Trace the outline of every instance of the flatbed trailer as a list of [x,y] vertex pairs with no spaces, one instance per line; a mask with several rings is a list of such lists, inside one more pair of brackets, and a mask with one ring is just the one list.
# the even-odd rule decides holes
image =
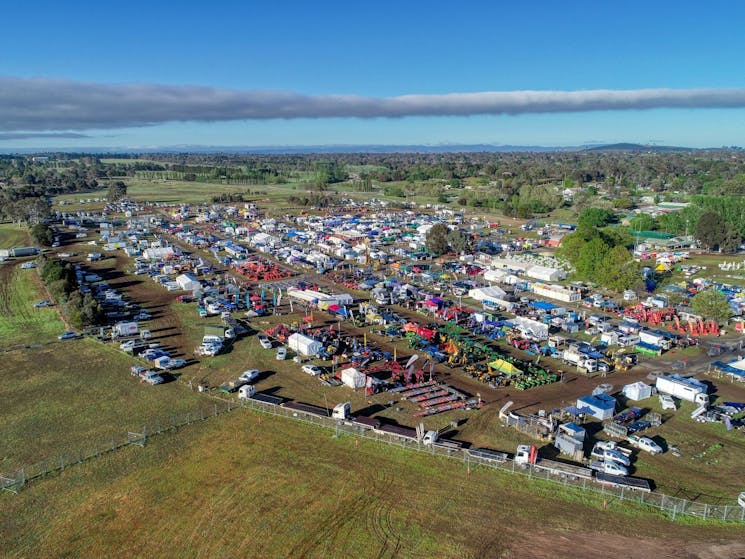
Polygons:
[[546,459],[538,459],[537,463],[533,465],[533,469],[548,471],[559,476],[564,477],[584,479],[593,479],[593,470],[589,468]]
[[369,429],[376,429],[380,427],[381,423],[380,419],[364,416],[357,416],[352,419],[352,423],[361,427]]
[[507,461],[508,457],[507,453],[484,448],[472,448],[465,451],[469,456],[490,462],[494,462],[503,463]]
[[273,405],[281,405],[284,400],[282,397],[274,396],[269,395],[260,393],[256,393],[250,398],[258,401],[265,403]]
[[331,415],[330,411],[325,408],[309,404],[298,402],[285,402],[280,405],[285,408],[309,415],[312,415],[322,417],[330,417]]
[[373,430],[382,433],[395,436],[401,438],[413,440],[417,441],[417,434],[415,429],[396,425],[384,424]]
[[621,476],[597,472],[596,475],[596,480],[599,484],[603,485],[628,488],[634,490],[650,493],[653,490],[648,480],[631,476]]

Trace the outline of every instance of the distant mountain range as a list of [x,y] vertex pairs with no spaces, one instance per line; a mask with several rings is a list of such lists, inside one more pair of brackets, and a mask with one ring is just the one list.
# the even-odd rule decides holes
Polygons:
[[[723,149],[721,148],[697,148],[670,146],[647,145],[631,143],[617,143],[615,144],[551,147],[547,146],[479,144],[448,144],[428,145],[422,144],[400,145],[382,145],[378,144],[364,145],[322,145],[270,146],[229,146],[185,145],[146,147],[82,147],[50,148],[0,148],[0,153],[30,154],[47,153],[93,153],[97,154],[170,153],[222,153],[245,154],[307,154],[320,153],[324,154],[343,153],[446,153],[485,152],[501,153],[512,152],[551,152],[574,151],[633,151],[656,152],[699,151],[705,149]],[[742,149],[733,146],[725,149]]]

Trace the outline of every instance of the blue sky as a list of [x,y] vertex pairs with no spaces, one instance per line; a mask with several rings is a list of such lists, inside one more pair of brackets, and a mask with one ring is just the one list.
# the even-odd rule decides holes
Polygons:
[[[745,4],[738,2],[635,1],[613,2],[372,2],[149,2],[25,2],[11,0],[3,3],[3,32],[0,36],[0,76],[12,78],[54,78],[90,84],[152,84],[162,86],[203,86],[225,90],[276,90],[305,95],[354,95],[367,97],[534,90],[549,90],[745,88],[745,37],[740,28],[745,18]],[[34,123],[34,130],[58,134],[70,131],[87,137],[18,137],[27,129],[10,126],[3,128],[16,136],[0,141],[0,149],[31,147],[118,146],[129,148],[180,145],[270,145],[482,143],[535,145],[567,145],[627,141],[696,146],[745,145],[745,108],[661,108],[504,115],[258,119],[187,122],[154,118],[157,124],[82,128],[78,125]]]

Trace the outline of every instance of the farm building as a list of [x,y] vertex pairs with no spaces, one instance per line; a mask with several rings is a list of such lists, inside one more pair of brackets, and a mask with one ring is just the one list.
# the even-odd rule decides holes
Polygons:
[[605,394],[598,394],[581,397],[577,401],[576,407],[586,413],[598,419],[603,420],[611,418],[615,412],[616,401],[612,396]]

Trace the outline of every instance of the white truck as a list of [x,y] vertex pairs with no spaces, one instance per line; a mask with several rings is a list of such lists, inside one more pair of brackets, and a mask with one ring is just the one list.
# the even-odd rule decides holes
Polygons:
[[137,322],[120,322],[113,325],[112,330],[112,337],[115,338],[121,337],[134,336],[139,333],[139,327]]
[[634,435],[630,435],[627,439],[630,444],[635,447],[639,449],[654,455],[660,454],[664,452],[664,449],[653,440],[647,437],[640,436]]
[[332,411],[332,418],[335,419],[344,421],[345,420],[351,419],[351,402],[343,402],[335,405]]
[[548,471],[561,477],[565,477],[575,479],[593,479],[592,470],[583,466],[569,464],[561,462],[540,458],[537,454],[537,448],[533,445],[518,445],[514,460],[516,464],[525,467],[532,467],[537,470],[541,470]]

